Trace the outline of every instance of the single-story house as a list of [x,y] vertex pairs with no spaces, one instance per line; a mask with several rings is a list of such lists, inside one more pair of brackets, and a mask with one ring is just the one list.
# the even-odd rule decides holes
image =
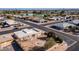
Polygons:
[[67,22],[64,22],[60,23],[52,24],[54,25],[50,27],[54,27],[60,29],[66,29],[70,26],[74,26],[73,27],[76,25],[68,23]]
[[30,20],[37,23],[43,23],[48,21],[44,19],[39,17],[34,17]]
[[73,20],[72,23],[76,25],[79,25],[79,20]]
[[12,15],[15,17],[22,18],[22,16],[20,15]]
[[56,20],[54,21],[62,20],[65,18],[60,16],[59,16],[56,16],[48,18],[50,20]]
[[32,40],[32,38],[36,38],[37,37],[42,33],[35,28],[31,29],[23,29],[20,31],[14,32],[14,34],[18,39],[25,40],[29,39]]
[[16,21],[12,20],[8,19],[10,20],[4,20],[3,23],[5,23],[9,25],[13,25],[18,24]]

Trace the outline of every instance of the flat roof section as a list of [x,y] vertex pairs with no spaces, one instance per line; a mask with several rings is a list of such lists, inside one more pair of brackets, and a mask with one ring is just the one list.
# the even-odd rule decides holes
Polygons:
[[52,25],[52,26],[56,26],[61,28],[65,28],[69,26],[76,26],[74,24],[66,23],[68,22],[65,22],[61,23],[57,23]]
[[79,20],[73,20],[72,22],[75,24],[79,24]]
[[30,35],[38,33],[38,32],[33,29],[23,29],[20,31],[14,32],[14,33],[18,38],[22,38]]
[[22,38],[26,36],[28,36],[22,31],[18,31],[16,32],[13,33],[19,38]]

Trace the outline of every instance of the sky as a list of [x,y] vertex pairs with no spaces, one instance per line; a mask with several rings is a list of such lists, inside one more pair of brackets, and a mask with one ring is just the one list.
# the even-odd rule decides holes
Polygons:
[[10,8],[26,8],[24,7],[29,8],[78,8],[79,4],[79,0],[0,0],[0,8],[7,8],[5,7]]

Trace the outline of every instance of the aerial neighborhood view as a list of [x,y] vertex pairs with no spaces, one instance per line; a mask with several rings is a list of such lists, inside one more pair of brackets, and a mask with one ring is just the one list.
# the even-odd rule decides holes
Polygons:
[[79,51],[79,9],[19,9],[21,10],[17,9],[1,9],[0,12],[0,51]]

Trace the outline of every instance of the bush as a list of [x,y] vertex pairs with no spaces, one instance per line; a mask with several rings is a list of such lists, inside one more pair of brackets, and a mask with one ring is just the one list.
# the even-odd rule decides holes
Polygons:
[[1,21],[0,23],[0,27],[2,25]]
[[13,19],[13,17],[11,16],[7,16],[8,19]]
[[52,37],[51,38],[47,38],[49,39],[47,40],[44,47],[47,49],[50,48],[56,43]]
[[55,33],[51,32],[48,32],[47,35],[48,39],[50,37],[55,37]]
[[62,40],[58,37],[55,38],[56,43],[62,43],[64,41]]

